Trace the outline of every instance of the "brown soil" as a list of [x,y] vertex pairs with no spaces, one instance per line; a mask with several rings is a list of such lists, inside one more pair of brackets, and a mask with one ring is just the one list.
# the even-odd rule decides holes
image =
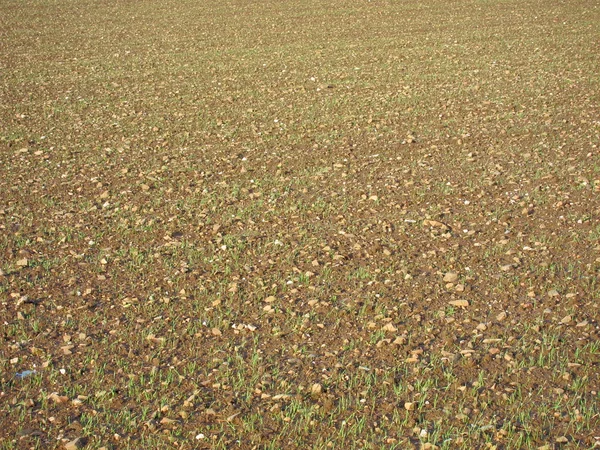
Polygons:
[[408,2],[343,0],[239,1],[0,1],[0,448],[399,448],[592,448],[600,445],[600,286],[600,78],[600,10],[595,1],[476,0]]

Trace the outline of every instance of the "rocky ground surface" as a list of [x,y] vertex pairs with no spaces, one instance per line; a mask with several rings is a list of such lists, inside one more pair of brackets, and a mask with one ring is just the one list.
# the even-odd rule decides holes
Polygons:
[[600,447],[600,148],[600,8],[594,0],[368,1],[364,0],[216,1],[0,0],[0,449],[43,448],[274,448],[403,449],[408,448],[567,449]]

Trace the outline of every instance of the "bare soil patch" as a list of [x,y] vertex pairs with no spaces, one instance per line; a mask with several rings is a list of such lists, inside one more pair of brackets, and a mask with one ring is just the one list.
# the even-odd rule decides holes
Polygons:
[[347,0],[173,1],[0,1],[0,448],[286,448],[490,448],[593,448],[600,445],[600,343],[599,339],[600,209],[600,9],[596,1],[428,0],[423,2]]

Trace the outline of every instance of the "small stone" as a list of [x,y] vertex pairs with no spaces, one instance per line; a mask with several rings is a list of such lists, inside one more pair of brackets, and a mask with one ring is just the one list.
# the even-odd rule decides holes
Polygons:
[[564,436],[561,436],[556,439],[557,444],[558,443],[566,443],[568,442],[568,438]]
[[464,292],[465,288],[466,287],[462,284],[457,284],[455,287],[455,291],[460,292]]
[[58,395],[55,391],[54,393],[50,394],[48,398],[54,401],[55,403],[60,404],[68,402],[68,397]]
[[439,448],[438,446],[432,443],[427,442],[423,444],[421,448],[423,450],[438,450]]
[[458,280],[458,274],[454,272],[449,272],[444,275],[443,281],[447,283],[453,283]]
[[397,331],[397,328],[390,322],[387,323],[387,324],[382,327],[383,332],[384,331],[393,332]]
[[82,437],[79,437],[65,444],[64,445],[65,450],[76,450],[84,447],[87,443],[87,439]]
[[157,344],[161,344],[165,342],[166,339],[163,337],[157,337],[153,334],[149,334],[146,338],[146,340],[148,340]]
[[318,383],[316,383],[312,385],[311,390],[311,394],[314,398],[315,397],[319,396],[322,392],[322,385]]
[[405,402],[404,404],[404,408],[408,411],[412,411],[415,410],[416,405],[415,402]]
[[406,338],[402,336],[399,336],[395,338],[395,340],[391,343],[394,345],[404,345],[406,342]]
[[499,322],[500,322],[506,319],[507,315],[506,312],[501,312],[496,316],[496,320]]
[[22,267],[26,267],[28,264],[28,259],[26,258],[22,258],[24,259],[20,259],[16,261],[17,266]]
[[550,297],[555,297],[559,296],[559,292],[557,290],[553,289],[554,290],[551,290],[546,294]]
[[376,347],[379,348],[383,346],[391,343],[391,339],[383,339],[378,342],[377,341]]
[[513,266],[509,264],[507,265],[503,265],[499,268],[503,271],[506,272],[511,270]]
[[572,320],[572,319],[571,315],[567,315],[559,322],[562,324],[569,324]]
[[424,226],[428,226],[432,227],[439,228],[444,231],[446,231],[450,229],[447,225],[441,222],[433,220],[424,220],[423,223]]
[[64,355],[71,355],[72,353],[72,349],[76,346],[72,345],[66,345],[60,347]]
[[534,209],[533,208],[529,208],[525,207],[527,208],[523,208],[522,213],[523,215],[527,215],[528,216],[533,214],[534,213]]
[[466,300],[455,300],[448,302],[451,306],[461,307],[465,307],[469,306],[469,302]]
[[264,299],[264,302],[269,303],[271,303],[275,301],[277,299],[273,296],[269,296]]

